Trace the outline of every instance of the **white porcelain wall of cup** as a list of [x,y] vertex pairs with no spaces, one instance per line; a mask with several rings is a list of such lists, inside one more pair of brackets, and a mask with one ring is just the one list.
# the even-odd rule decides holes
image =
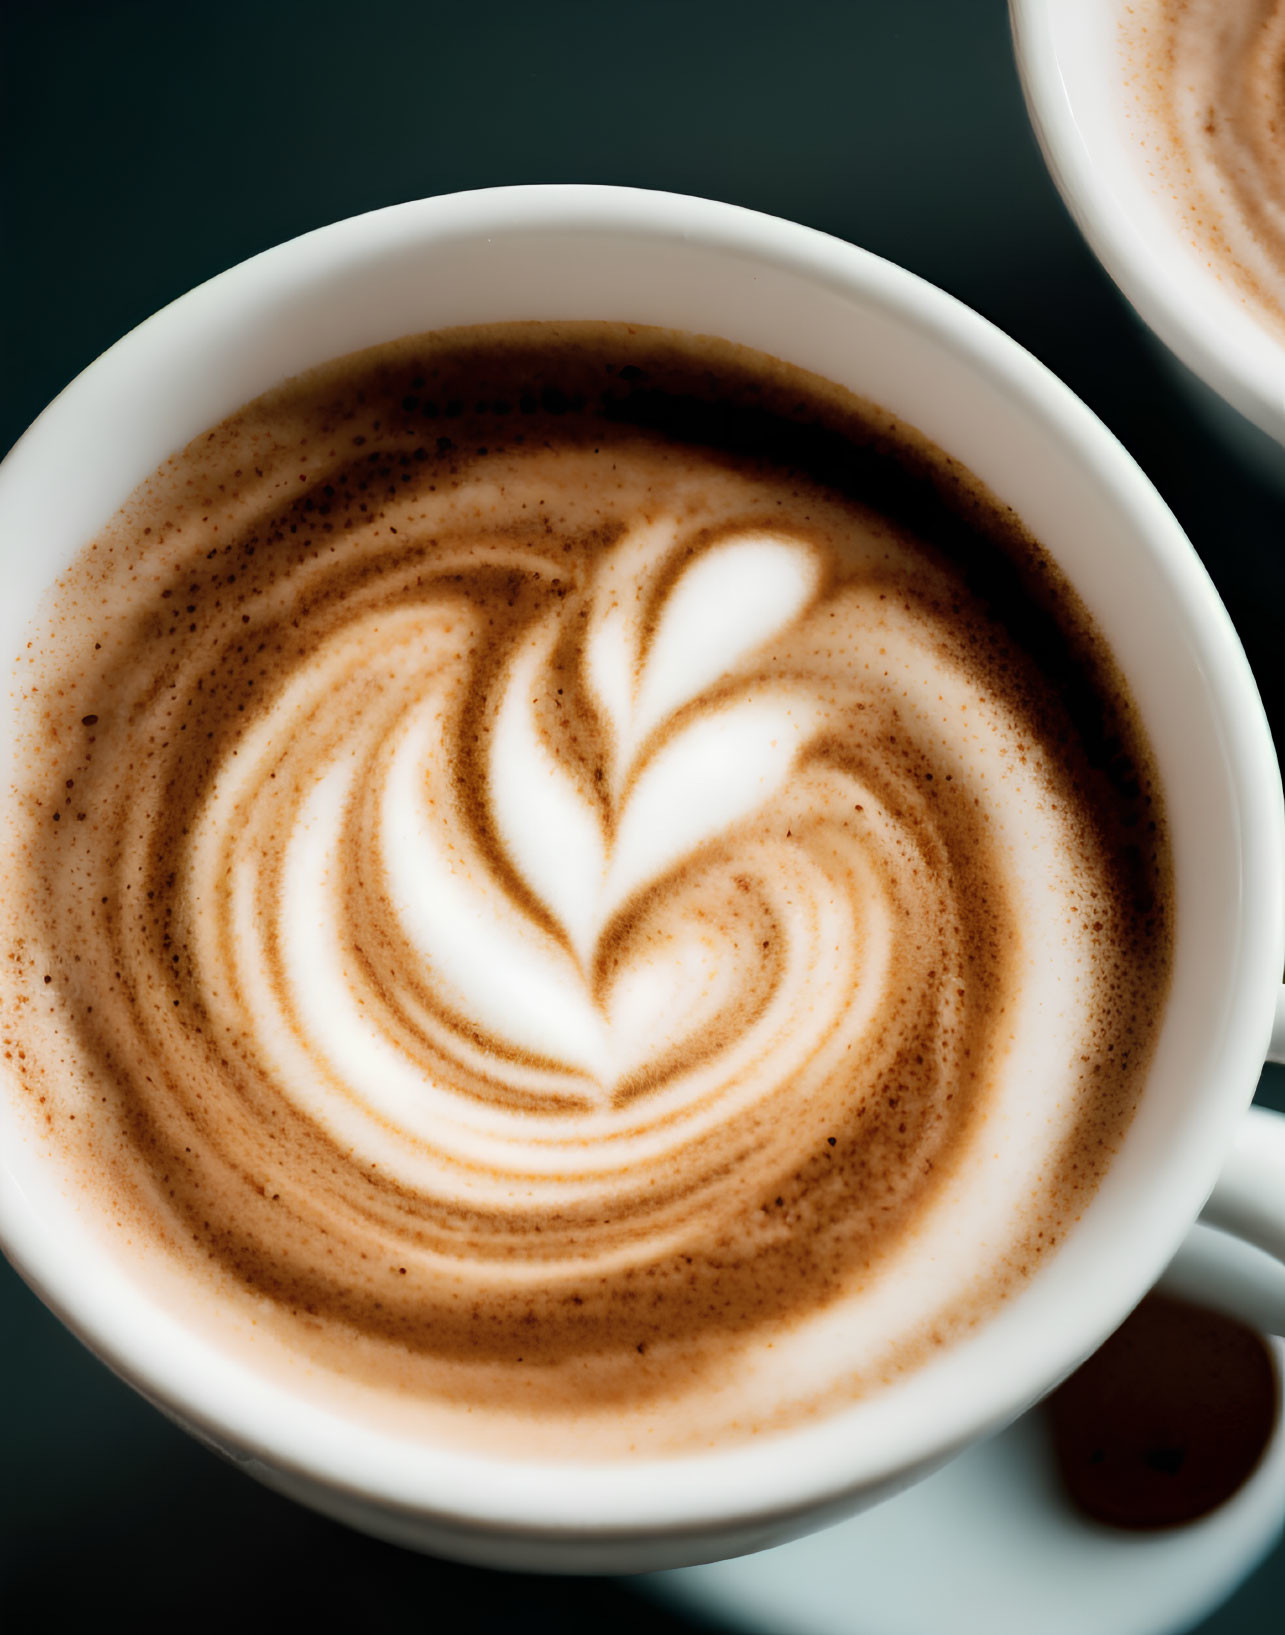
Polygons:
[[1142,75],[1127,48],[1124,14],[1138,12],[1123,0],[1009,0],[1013,40],[1028,111],[1054,183],[1094,254],[1147,326],[1185,367],[1172,374],[1176,384],[1187,388],[1204,422],[1270,481],[1285,484],[1285,366],[1285,329],[1263,320],[1191,229],[1171,193],[1153,177],[1146,145],[1160,141],[1147,117]]
[[[891,1495],[1023,1412],[1096,1348],[1162,1273],[1216,1185],[1218,1219],[1279,1255],[1285,1248],[1285,1121],[1248,1110],[1266,1053],[1285,1051],[1278,999],[1285,952],[1285,837],[1279,772],[1261,704],[1235,633],[1195,553],[1143,474],[1096,418],[1032,356],[951,297],[866,252],[796,225],[698,199],[596,187],[522,187],[418,201],[326,227],[233,269],[154,316],[87,369],[44,413],[0,468],[0,648],[11,661],[47,585],[163,458],[261,392],[315,363],[404,334],[483,321],[590,318],[664,325],[737,341],[817,372],[887,407],[960,460],[1019,514],[1062,566],[1110,643],[1143,717],[1166,791],[1172,829],[1178,922],[1172,991],[1141,1105],[1104,1183],[1058,1253],[979,1333],[893,1387],[816,1425],[689,1457],[579,1464],[519,1461],[427,1448],[304,1402],[188,1328],[125,1274],[38,1143],[23,1136],[12,1079],[0,1095],[0,1243],[40,1296],[107,1363],[160,1408],[267,1483],[333,1516],[388,1539],[489,1565],[558,1571],[643,1571],[715,1559],[785,1541]],[[0,727],[0,847],[13,843],[10,727]],[[78,450],[78,482],[63,480],[67,448]]]

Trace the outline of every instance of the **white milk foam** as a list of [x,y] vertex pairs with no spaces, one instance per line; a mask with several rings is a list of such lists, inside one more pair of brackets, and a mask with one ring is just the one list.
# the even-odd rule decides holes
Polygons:
[[[468,635],[409,615],[404,634],[382,613],[372,630],[346,631],[260,719],[211,789],[186,884],[194,898],[230,870],[235,927],[229,989],[236,1019],[250,1016],[300,1107],[411,1184],[489,1190],[548,1176],[558,1191],[589,1173],[610,1176],[677,1143],[673,1120],[706,1122],[712,1095],[746,1098],[776,1091],[792,1066],[843,1018],[855,1035],[876,1022],[892,924],[859,848],[842,860],[864,888],[846,903],[828,867],[799,844],[762,859],[763,879],[795,956],[768,1010],[730,1045],[730,1057],[692,1072],[646,1108],[611,1104],[620,1080],[690,1039],[736,984],[735,963],[710,929],[676,920],[676,933],[620,973],[601,1003],[588,970],[601,933],[630,898],[677,871],[806,778],[800,764],[809,741],[832,724],[824,702],[793,685],[766,688],[759,679],[708,715],[698,715],[635,771],[639,745],[796,622],[818,580],[813,554],[798,542],[730,536],[677,582],[638,684],[625,681],[636,662],[616,597],[596,595],[585,648],[617,655],[618,679],[601,660],[590,672],[613,742],[611,785],[621,800],[613,845],[604,838],[597,812],[542,738],[528,706],[539,659],[559,634],[553,619],[526,638],[497,704],[487,769],[500,839],[524,881],[554,918],[554,932],[535,922],[470,851],[449,787],[453,768],[437,754],[451,677],[429,644],[467,646]],[[393,731],[377,711],[368,726],[392,747],[385,759],[374,864],[400,930],[447,1005],[508,1047],[513,1065],[485,1064],[519,1091],[569,1079],[588,1105],[570,1130],[564,1117],[462,1100],[380,1030],[344,940],[344,820],[366,758],[358,712],[334,746],[334,762],[309,761],[313,786],[269,855],[246,843],[245,814],[285,745],[306,739],[309,716],[338,684],[354,688],[354,668],[386,669],[402,653],[428,683]],[[1068,907],[1078,893],[1075,837],[1035,770],[1019,768],[1013,748],[1026,729],[988,705],[982,688],[948,669],[913,620],[901,629],[852,594],[843,603],[849,632],[869,620],[915,737],[932,741],[940,765],[978,792],[1022,896],[1021,924],[1040,955],[1021,991],[1040,1024],[1025,1048],[1055,1070],[1090,999],[1082,990],[1088,955]],[[804,801],[878,809],[878,795],[855,781],[808,781]],[[266,917],[263,865],[282,873],[281,905]],[[1015,1187],[1025,1188],[1044,1155],[1012,1154]],[[271,943],[280,939],[285,992],[268,979]],[[678,528],[647,530],[657,554],[673,551]],[[713,653],[693,635],[707,618],[718,634]],[[215,919],[201,965],[218,968]],[[443,1159],[479,1167],[448,1181]],[[994,1208],[993,1175],[976,1207]],[[873,836],[874,847],[896,848],[896,833]]]
[[[139,573],[137,521],[105,571],[101,555],[60,588],[65,695],[74,700],[76,765],[49,750],[33,757],[31,845],[8,877],[33,991],[55,998],[23,1037],[33,1062],[78,1062],[79,1092],[32,1068],[29,1086],[81,1116],[62,1138],[89,1185],[131,1218],[138,1272],[202,1291],[221,1338],[326,1401],[434,1438],[588,1456],[687,1447],[767,1428],[871,1390],[977,1319],[1053,1242],[1074,1199],[1075,1150],[1120,1127],[1092,1098],[1134,1016],[1103,1001],[1130,937],[1128,916],[1061,764],[994,648],[974,640],[952,572],[882,518],[806,484],[632,435],[486,450],[458,467],[389,457],[379,506],[324,436],[266,447],[254,417],[232,426],[216,472],[257,470],[253,484],[204,485],[183,528],[156,527]],[[301,541],[300,481],[344,526]],[[49,825],[42,791],[67,784],[67,822]]]

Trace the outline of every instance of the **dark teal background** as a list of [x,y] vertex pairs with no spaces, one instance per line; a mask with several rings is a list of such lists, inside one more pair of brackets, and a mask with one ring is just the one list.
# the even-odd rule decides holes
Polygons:
[[[1085,398],[1137,457],[1188,530],[1239,627],[1279,738],[1285,724],[1279,632],[1285,599],[1285,505],[1208,436],[1062,210],[1026,124],[1001,0],[787,0],[432,4],[407,0],[223,0],[219,5],[0,0],[0,449],[6,449],[65,382],[134,324],[193,285],[275,242],[347,215],[421,195],[518,181],[595,180],[702,194],[793,218],[886,255],[959,295],[1030,348]],[[121,1621],[136,1630],[456,1624],[462,1597],[476,1631],[678,1630],[687,1627],[617,1584],[501,1577],[442,1565],[358,1538],[267,1493],[175,1431],[80,1349],[6,1268],[0,1267],[0,1617],[12,1631]],[[1285,1624],[1285,1552],[1280,1552],[1204,1629],[1216,1635],[1276,1635]],[[1261,1093],[1285,1106],[1285,1074],[1272,1073]],[[882,1635],[861,1625],[855,1592],[853,1635]]]

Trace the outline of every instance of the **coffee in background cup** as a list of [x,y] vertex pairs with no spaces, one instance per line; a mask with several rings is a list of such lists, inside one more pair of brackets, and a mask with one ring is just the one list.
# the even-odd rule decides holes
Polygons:
[[1280,69],[1285,17],[1274,0],[1009,0],[1017,61],[1032,122],[1056,185],[1090,246],[1135,310],[1183,367],[1173,377],[1211,430],[1273,487],[1285,486],[1285,319],[1282,315],[1285,182],[1273,129],[1280,106]]
[[1136,0],[1122,11],[1122,40],[1134,102],[1126,111],[1158,192],[1168,197],[1194,253],[1220,282],[1232,287],[1261,323],[1285,337],[1285,80],[1285,7],[1275,0]]

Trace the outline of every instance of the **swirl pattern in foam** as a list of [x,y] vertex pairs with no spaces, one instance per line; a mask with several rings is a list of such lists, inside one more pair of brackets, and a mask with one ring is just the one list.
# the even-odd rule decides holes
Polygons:
[[973,1323],[1058,1239],[1129,1119],[1168,971],[1167,857],[1158,801],[1125,697],[1046,559],[959,474],[887,420],[786,367],[718,343],[607,326],[512,326],[409,341],[330,367],[251,406],[165,467],[55,590],[25,687],[27,773],[4,910],[17,948],[4,1008],[31,1106],[105,1210],[149,1246],[138,1273],[169,1280],[264,1367],[311,1366],[299,1385],[443,1437],[590,1453],[743,1434],[874,1388]]
[[1271,327],[1285,335],[1285,82],[1285,4],[1280,0],[1148,0],[1124,9],[1121,23],[1132,83],[1138,91],[1148,157],[1154,179],[1173,198],[1197,252],[1219,276],[1231,283]]

